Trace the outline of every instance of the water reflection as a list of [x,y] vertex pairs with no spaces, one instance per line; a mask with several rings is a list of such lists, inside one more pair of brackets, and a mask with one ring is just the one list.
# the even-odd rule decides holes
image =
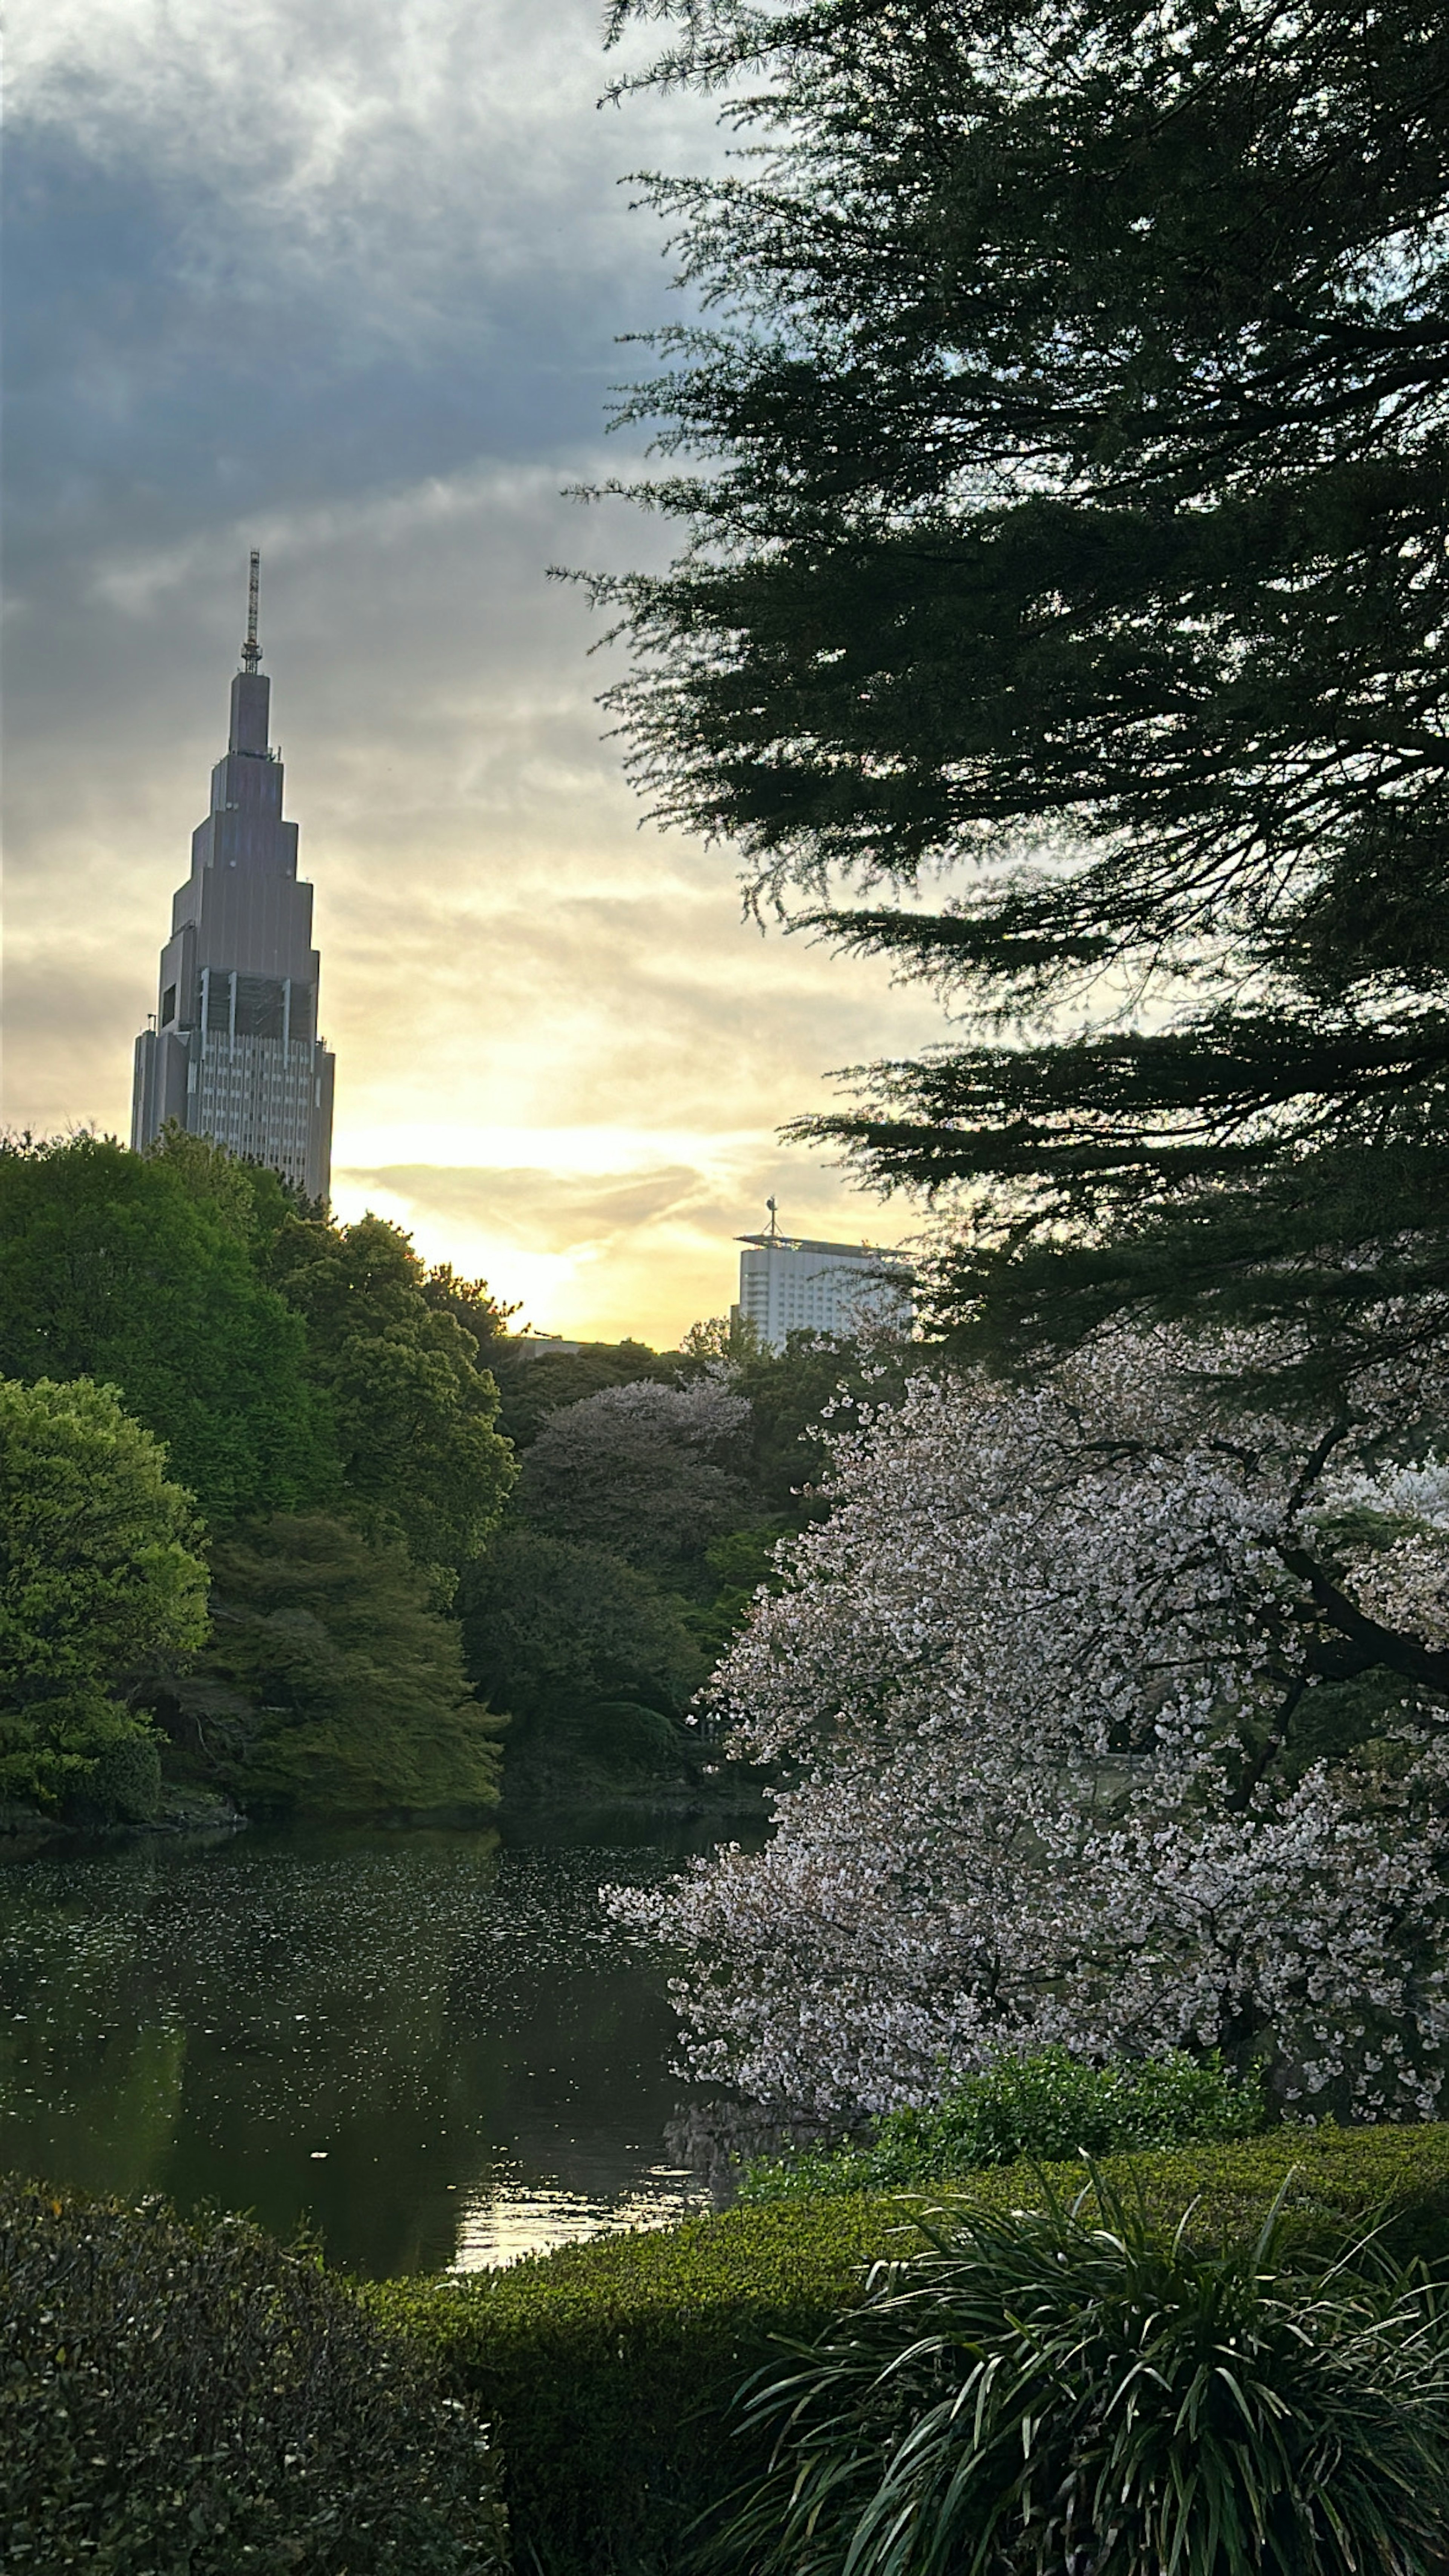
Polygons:
[[96,1856],[0,1866],[0,2162],[63,2182],[251,2210],[284,2235],[306,2218],[320,2228],[332,2259],[361,2273],[468,2268],[602,2227],[672,2218],[693,2196],[686,2178],[662,2162],[664,2124],[684,2088],[666,2071],[674,2026],[658,1971],[626,1949],[596,1904],[601,1879],[648,1883],[710,1837],[686,1828],[644,1840],[503,1842],[490,1835],[351,1833],[140,1846]]
[[686,2171],[660,2163],[638,2177],[634,2188],[601,2198],[528,2183],[521,2173],[512,2178],[500,2160],[495,2162],[487,2187],[470,2193],[461,2206],[451,2270],[461,2273],[505,2263],[523,2254],[545,2251],[565,2242],[581,2241],[612,2229],[664,2225],[700,2206],[700,2188]]

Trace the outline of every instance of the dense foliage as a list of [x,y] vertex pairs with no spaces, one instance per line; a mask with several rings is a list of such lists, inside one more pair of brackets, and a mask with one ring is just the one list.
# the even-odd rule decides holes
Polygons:
[[200,1644],[206,1627],[206,1573],[197,1551],[203,1538],[187,1495],[166,1477],[164,1451],[122,1408],[111,1390],[88,1382],[23,1384],[0,1377],[0,1798],[55,1798],[77,1790],[105,1808],[108,1776],[112,1802],[121,1812],[157,1769],[150,1732],[125,1703],[126,1682],[148,1657],[184,1654]]
[[113,2576],[237,2576],[242,2568],[297,2569],[301,2576],[378,2576],[403,2567],[419,2576],[503,2576],[510,2559],[484,2431],[411,2348],[371,2323],[307,2250],[284,2251],[240,2218],[183,2224],[155,2201],[134,2209],[12,2181],[0,2188],[0,2549],[7,2567]]
[[200,1140],[173,1137],[152,1157],[135,1157],[110,1140],[85,1135],[36,1146],[0,1139],[0,1372],[23,1380],[88,1378],[117,1387],[129,1412],[166,1445],[171,1472],[192,1493],[213,1528],[236,1514],[325,1503],[338,1495],[339,1473],[327,1408],[309,1374],[304,1322],[261,1275],[257,1254],[263,1225],[285,1219],[286,1199],[271,1175],[249,1173]]
[[572,1348],[555,1348],[544,1338],[524,1333],[503,1336],[484,1343],[487,1363],[497,1377],[500,1391],[500,1428],[520,1452],[530,1446],[547,1417],[607,1388],[646,1381],[672,1384],[677,1363],[673,1354],[660,1353],[630,1337],[617,1344],[586,1342]]
[[[1244,0],[1122,11],[1109,0],[807,0],[614,0],[613,25],[663,19],[678,35],[654,77],[724,90],[749,151],[716,179],[646,181],[704,319],[663,337],[664,371],[625,404],[687,463],[646,490],[683,536],[671,570],[602,586],[638,657],[619,699],[643,790],[666,819],[740,847],[753,881],[837,939],[939,984],[971,1027],[925,1062],[878,1066],[859,1114],[813,1122],[883,1184],[973,1188],[979,1231],[942,1264],[942,1318],[989,1317],[1014,1342],[1060,1339],[1122,1302],[1308,1308],[1323,1327],[1358,1321],[1386,1281],[1429,1299],[1438,1331],[1449,1285],[1444,710],[1449,35],[1437,12],[1326,0],[1286,13]],[[976,877],[942,905],[916,895],[950,866]]]
[[335,1815],[437,1812],[473,1815],[496,1804],[499,1792],[499,1722],[479,1702],[465,1675],[459,1629],[432,1605],[427,1579],[399,1545],[368,1544],[349,1525],[326,1515],[280,1516],[229,1532],[212,1550],[212,1635],[187,1672],[172,1672],[158,1693],[157,1716],[172,1738],[174,1774],[227,1792],[249,1808]]
[[[26,1383],[61,1369],[72,1386],[100,1379],[118,1394],[83,1398],[109,1407],[138,1460],[153,1433],[174,1476],[200,1501],[210,1533],[213,1635],[198,1663],[199,1624],[153,1624],[110,1664],[133,1702],[160,1717],[162,1738],[107,1700],[105,1763],[96,1769],[99,1719],[61,1711],[55,1654],[13,1634],[7,1702],[47,1702],[54,1757],[26,1770],[31,1720],[6,1748],[10,1794],[52,1794],[66,1773],[72,1822],[143,1821],[156,1812],[158,1741],[172,1781],[272,1807],[328,1812],[472,1810],[497,1800],[497,1727],[480,1707],[462,1667],[458,1630],[438,1614],[497,1523],[514,1470],[513,1452],[496,1428],[497,1390],[480,1354],[505,1338],[506,1317],[480,1284],[422,1264],[405,1235],[372,1216],[345,1228],[297,1205],[274,1175],[171,1128],[144,1157],[87,1134],[44,1145],[13,1139],[0,1150],[0,1362]],[[75,1558],[50,1531],[51,1615],[93,1632],[102,1661],[111,1645]]]
[[[810,1436],[841,1383],[879,1377],[879,1356],[806,1334],[778,1354],[723,1326],[699,1326],[675,1354],[629,1342],[557,1352],[515,1334],[482,1283],[422,1264],[406,1235],[372,1215],[346,1227],[294,1202],[275,1176],[172,1128],[142,1157],[88,1135],[47,1144],[13,1139],[0,1154],[0,1360],[28,1382],[48,1365],[114,1385],[128,1414],[166,1443],[171,1470],[204,1507],[213,1572],[213,1634],[200,1659],[157,1636],[137,1658],[127,1688],[158,1717],[171,1782],[273,1808],[326,1812],[468,1810],[496,1795],[497,1749],[477,1693],[506,1719],[516,1793],[587,1801],[617,1789],[698,1798],[707,1750],[684,1727],[691,1699],[773,1570],[775,1540],[810,1516],[820,1455]],[[136,1778],[118,1776],[75,1822],[152,1813],[157,1797],[155,1741],[128,1720]]]
[[[639,1345],[597,1346],[577,1357],[594,1373],[617,1372],[605,1383],[533,1418],[508,1516],[493,1541],[465,1573],[457,1596],[471,1672],[491,1702],[509,1713],[508,1776],[518,1794],[591,1797],[605,1791],[608,1773],[656,1770],[661,1785],[701,1794],[701,1741],[678,1732],[711,1665],[748,1615],[755,1591],[776,1581],[775,1544],[821,1508],[814,1489],[825,1457],[816,1436],[841,1391],[898,1382],[901,1353],[798,1332],[783,1351],[764,1350],[752,1333],[715,1321],[693,1327],[678,1354],[646,1354]],[[573,1358],[497,1353],[505,1385],[553,1374],[561,1392]]]
[[681,1712],[705,1675],[705,1664],[675,1601],[625,1560],[603,1548],[572,1544],[523,1524],[507,1528],[468,1576],[458,1604],[470,1665],[490,1699],[524,1722],[603,1698],[660,1699],[665,1710]]
[[777,2435],[772,2471],[716,2540],[711,2563],[757,2576],[937,2576],[1058,2576],[1062,2567],[1126,2576],[1356,2576],[1368,2564],[1391,2576],[1424,2576],[1438,2565],[1449,2506],[1449,2314],[1420,2266],[1396,2269],[1364,2250],[1319,2281],[1284,2266],[1275,2211],[1255,2242],[1206,2249],[1179,2229],[1166,2236],[1141,2206],[1099,2179],[1091,2208],[967,2209],[941,2225],[929,2250],[881,2268],[868,2296],[805,2356],[770,2371],[748,2400],[749,2417]]
[[604,1548],[573,1544],[522,1524],[506,1526],[476,1565],[466,1571],[457,1601],[468,1668],[490,1705],[508,1713],[507,1774],[511,1794],[584,1804],[641,1770],[678,1785],[698,1768],[683,1722],[692,1694],[705,1678],[708,1664],[679,1600],[629,1562]]
[[1200,2060],[1177,2051],[1158,2059],[1117,2060],[1096,2068],[1056,2048],[1020,2059],[1004,2056],[982,2074],[949,2082],[931,2108],[902,2107],[875,2123],[869,2136],[834,2148],[811,2147],[748,2164],[740,2184],[740,2198],[748,2202],[840,2192],[912,2187],[1019,2160],[1061,2161],[1080,2151],[1093,2157],[1247,2136],[1267,2126],[1268,2110],[1256,2068],[1245,2078],[1234,2077],[1214,2054]]
[[513,1474],[511,1451],[496,1429],[498,1394],[493,1378],[480,1364],[478,1338],[460,1316],[469,1309],[450,1270],[434,1284],[405,1234],[371,1214],[348,1227],[292,1214],[265,1247],[265,1269],[305,1323],[310,1370],[328,1399],[345,1495],[355,1518],[382,1541],[400,1540],[447,1592],[459,1568],[475,1554],[496,1522]]
[[[1057,2043],[1085,2058],[1217,2047],[1266,2060],[1280,2097],[1399,2117],[1431,2112],[1445,2077],[1449,1854],[1449,1502],[1435,1445],[1444,1392],[1432,1367],[1363,1373],[1353,1411],[1309,1421],[1243,1411],[1163,1333],[1122,1337],[1026,1389],[966,1378],[929,1379],[837,1442],[829,1514],[784,1550],[784,1589],[759,1599],[712,1688],[741,1753],[785,1768],[773,1840],[757,1855],[727,1848],[661,1889],[620,1894],[620,1913],[676,1950],[691,2067],[757,2097],[872,2113],[935,2097],[943,2075]],[[1229,1390],[1248,1355],[1233,1347],[1218,1355]]]
[[[440,2282],[391,2282],[364,2293],[375,2313],[419,2339],[494,2424],[502,2447],[517,2559],[555,2576],[664,2576],[680,2564],[685,2534],[701,2515],[714,2517],[743,2480],[767,2467],[768,2445],[724,2428],[729,2401],[746,2375],[779,2359],[779,2342],[814,2339],[858,2296],[870,2263],[920,2244],[907,2200],[857,2196],[732,2211],[670,2229],[602,2239],[493,2272]],[[1189,2235],[1204,2247],[1256,2234],[1284,2184],[1288,2239],[1307,2264],[1352,2241],[1381,2216],[1396,2256],[1449,2254],[1449,2132],[1433,2126],[1347,2132],[1295,2131],[1109,2166],[1108,2183],[1143,2192],[1155,2223],[1169,2235],[1188,2200],[1198,2199]],[[1016,2167],[977,2176],[962,2191],[970,2208],[1009,2212],[1080,2188],[1081,2170]]]
[[708,1542],[743,1522],[750,1502],[740,1468],[749,1413],[748,1402],[719,1380],[703,1378],[682,1389],[644,1382],[601,1391],[545,1420],[525,1457],[520,1480],[519,1509],[536,1528],[563,1541],[609,1548],[627,1563],[676,1585],[689,1582]]

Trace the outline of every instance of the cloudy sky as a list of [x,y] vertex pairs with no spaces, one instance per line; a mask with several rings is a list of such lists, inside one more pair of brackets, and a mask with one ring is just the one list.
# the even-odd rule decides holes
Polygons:
[[643,827],[593,699],[606,678],[581,596],[544,578],[547,565],[643,562],[658,536],[619,505],[583,511],[560,487],[628,461],[601,426],[626,355],[612,343],[671,309],[660,234],[618,181],[635,166],[699,167],[719,149],[705,111],[686,100],[597,109],[606,70],[591,0],[20,0],[11,25],[7,159],[5,1124],[128,1132],[131,1040],[154,1003],[155,960],[218,750],[244,616],[247,548],[263,549],[263,651],[323,956],[323,1025],[338,1054],[335,1202],[344,1216],[370,1205],[410,1226],[425,1253],[487,1276],[538,1328],[669,1341],[735,1293],[735,1234],[759,1222],[770,1190],[795,1230],[899,1240],[913,1218],[850,1191],[821,1158],[777,1143],[780,1123],[831,1098],[830,1068],[916,1046],[939,1033],[931,1007],[859,967],[742,922],[731,857]]

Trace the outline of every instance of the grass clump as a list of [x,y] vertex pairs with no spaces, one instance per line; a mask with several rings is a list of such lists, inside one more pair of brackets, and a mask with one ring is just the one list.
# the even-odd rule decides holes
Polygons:
[[1365,2247],[1315,2281],[1285,2260],[1276,2206],[1254,2244],[1203,2248],[1186,2219],[1165,2238],[1145,2207],[1100,2178],[1076,2206],[1050,2195],[1041,2209],[964,2209],[910,2260],[880,2266],[866,2298],[808,2351],[765,2374],[746,2401],[746,2422],[775,2439],[771,2467],[708,2552],[714,2569],[767,2576],[1050,2576],[1164,2576],[1427,2576],[1449,2527],[1449,2319],[1440,2290],[1418,2265],[1399,2270]]
[[509,2561],[492,2460],[473,2410],[442,2388],[429,2358],[379,2327],[305,2249],[286,2251],[240,2218],[184,2223],[158,2200],[134,2208],[6,2179],[0,2183],[0,2566],[52,2576],[240,2576],[289,2569],[301,2576],[503,2576]]
[[1019,2060],[1001,2060],[986,2072],[956,2081],[930,2109],[900,2109],[882,2118],[868,2141],[827,2149],[803,2149],[747,2164],[738,2194],[746,2203],[849,2191],[907,2189],[1030,2157],[1045,2162],[1242,2138],[1265,2129],[1269,2116],[1259,2072],[1233,2075],[1215,2053],[1203,2059],[1176,2052],[1155,2060],[1118,2060],[1096,2068],[1054,2048]]
[[[1000,2167],[933,2194],[848,2194],[743,2207],[667,2229],[606,2238],[466,2277],[369,2285],[359,2293],[373,2313],[417,2339],[460,2394],[468,2394],[499,2434],[518,2564],[533,2576],[668,2576],[683,2563],[691,2527],[718,2516],[731,2492],[769,2466],[768,2430],[730,2412],[740,2384],[790,2347],[813,2341],[858,2300],[873,2262],[918,2250],[931,2208],[1002,2213],[1075,2197],[1083,2175],[1080,2165]],[[1145,2226],[1169,2239],[1187,2202],[1196,2201],[1189,2238],[1206,2250],[1254,2240],[1280,2191],[1279,2246],[1307,2269],[1324,2262],[1382,2218],[1395,2260],[1449,2256],[1449,2127],[1285,2131],[1121,2160],[1103,2169],[1107,2188],[1141,2195]]]

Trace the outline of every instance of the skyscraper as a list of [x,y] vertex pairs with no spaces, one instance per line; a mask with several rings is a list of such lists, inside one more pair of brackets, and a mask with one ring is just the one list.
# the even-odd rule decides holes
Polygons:
[[191,876],[174,897],[171,936],[161,953],[157,1013],[136,1042],[131,1142],[139,1152],[169,1119],[277,1172],[312,1198],[326,1200],[330,1187],[334,1059],[317,1034],[320,958],[312,943],[312,886],[297,877],[298,825],[282,818],[283,768],[269,744],[269,679],[261,673],[257,626],[259,556],[252,554],[246,643],[231,688],[230,745],[212,772],[211,811],[193,834]]

